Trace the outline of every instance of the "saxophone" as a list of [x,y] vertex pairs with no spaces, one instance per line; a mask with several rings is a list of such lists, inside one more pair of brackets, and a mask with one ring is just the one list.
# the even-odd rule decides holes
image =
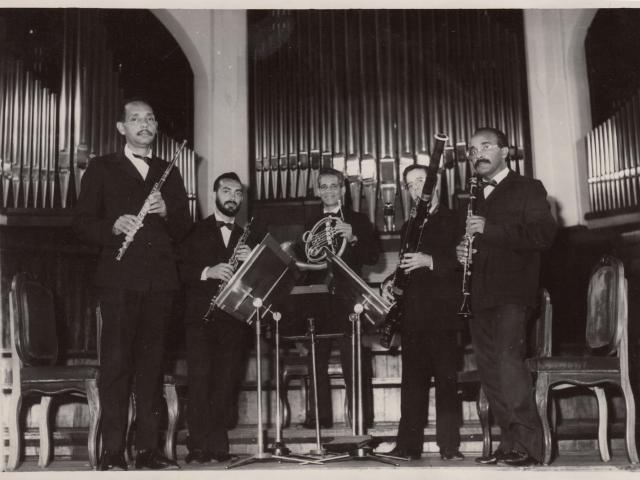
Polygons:
[[[466,249],[466,255],[464,259],[463,266],[462,292],[463,298],[462,304],[457,314],[465,318],[472,318],[471,303],[471,289],[473,245],[475,234],[465,234],[463,239]],[[469,179],[469,201],[467,211],[467,219],[471,216],[475,214],[475,205],[477,197],[477,191],[479,184],[479,177],[475,175]]]
[[[240,238],[235,247],[231,257],[228,262],[231,267],[233,272],[235,273],[241,263],[238,258],[239,246],[246,244],[250,231],[250,226],[253,220],[253,216],[246,225]],[[216,305],[216,300],[229,281],[221,281],[217,291],[211,300],[208,309],[202,319],[206,322],[211,322],[213,319],[213,315]]]

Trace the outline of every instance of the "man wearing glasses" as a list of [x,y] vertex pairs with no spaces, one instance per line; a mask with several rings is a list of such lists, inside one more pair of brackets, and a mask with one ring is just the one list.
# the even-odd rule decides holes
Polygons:
[[[481,128],[476,131],[470,141],[469,158],[476,172],[483,180],[477,200],[477,213],[467,218],[466,233],[474,236],[471,298],[473,317],[470,321],[470,329],[481,381],[487,395],[492,413],[501,429],[501,443],[493,454],[477,458],[476,462],[484,464],[501,463],[514,466],[526,466],[540,463],[542,456],[542,442],[541,427],[534,402],[531,376],[524,363],[526,352],[526,325],[532,308],[536,305],[540,268],[540,252],[551,247],[557,227],[546,198],[546,191],[540,181],[521,176],[507,168],[506,161],[509,150],[505,133],[493,128]],[[463,241],[457,248],[458,261],[463,262],[468,253]]]
[[[149,197],[149,209],[142,225],[137,216],[155,183],[160,179],[168,164],[153,154],[151,146],[157,132],[157,124],[152,107],[144,100],[132,99],[124,102],[116,127],[125,140],[123,150],[91,160],[83,177],[73,225],[78,238],[101,249],[94,281],[101,312],[99,396],[103,411],[101,424],[103,452],[98,466],[98,470],[127,469],[124,455],[129,399],[134,383],[136,396],[136,468],[160,469],[177,468],[177,464],[157,451],[158,432],[162,400],[161,395],[165,339],[174,294],[179,285],[174,246],[189,230],[191,223],[186,192],[178,170],[173,168],[161,191]],[[120,261],[115,257],[126,236],[135,236]]]
[[[346,190],[343,173],[331,168],[322,168],[319,173],[317,183],[318,193],[322,203],[321,208],[306,225],[306,230],[310,230],[322,217],[330,216],[337,217],[336,234],[346,239],[346,247],[341,258],[357,275],[361,275],[363,265],[371,265],[377,262],[380,252],[380,244],[379,237],[368,219],[364,214],[344,208],[341,202]],[[345,337],[341,338],[339,342],[342,369],[348,398],[351,407],[351,341],[348,336],[351,332],[351,325],[347,316],[353,312],[353,300],[343,295],[345,289],[333,284],[333,292],[328,302],[317,301],[303,314],[315,318],[316,334],[345,333]],[[327,340],[320,340],[317,345],[316,353],[317,357],[318,405],[320,427],[331,428],[333,420],[330,381],[327,371],[331,352],[331,342]],[[363,366],[364,406],[363,411],[365,422],[370,425],[373,421],[373,395],[367,373],[371,368],[371,362],[363,357]],[[311,396],[311,410],[303,425],[306,428],[315,428],[313,390]],[[320,281],[308,278],[308,283],[320,283]],[[322,276],[327,272],[310,272]],[[309,371],[311,371],[311,359],[309,359]]]
[[[409,276],[401,305],[400,329],[402,337],[401,417],[398,430],[396,445],[389,455],[415,460],[421,457],[428,411],[428,393],[431,376],[435,378],[436,404],[436,440],[442,460],[464,460],[464,455],[459,451],[460,441],[460,426],[462,422],[461,402],[457,392],[457,373],[460,362],[457,334],[463,325],[457,314],[459,304],[461,275],[454,248],[460,233],[461,226],[457,216],[444,205],[440,205],[440,177],[431,196],[429,218],[422,231],[421,250],[403,254],[399,267]],[[428,173],[427,167],[422,165],[411,165],[404,170],[403,178],[415,203],[420,198]],[[402,230],[402,239],[407,234],[405,225]]]

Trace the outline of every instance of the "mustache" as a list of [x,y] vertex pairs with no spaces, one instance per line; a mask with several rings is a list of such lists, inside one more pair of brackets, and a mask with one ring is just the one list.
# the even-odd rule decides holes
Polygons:
[[476,167],[480,165],[482,163],[486,163],[490,164],[491,163],[488,159],[482,158],[480,158],[476,160],[474,164],[475,166]]
[[144,130],[141,130],[137,133],[138,135],[144,133],[148,134],[149,135],[153,135],[151,131],[147,129],[142,129]]
[[238,203],[234,201],[228,201],[224,203],[224,206],[230,205],[229,204],[237,207],[238,205]]

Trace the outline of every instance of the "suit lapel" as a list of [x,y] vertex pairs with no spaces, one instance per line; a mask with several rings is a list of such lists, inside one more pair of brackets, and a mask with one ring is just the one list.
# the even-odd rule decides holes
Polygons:
[[130,160],[120,151],[114,158],[116,164],[119,169],[129,176],[141,182],[144,182],[144,180],[138,171],[134,166]]
[[500,199],[499,198],[504,195],[504,192],[508,191],[509,185],[514,179],[517,174],[510,170],[507,175],[494,189],[488,197],[482,201],[482,212],[488,212],[492,205],[496,202],[496,198]]

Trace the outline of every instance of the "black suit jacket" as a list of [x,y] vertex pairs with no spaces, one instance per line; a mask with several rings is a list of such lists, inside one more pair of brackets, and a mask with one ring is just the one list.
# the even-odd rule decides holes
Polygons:
[[97,286],[119,288],[142,291],[151,290],[173,290],[179,287],[174,246],[188,231],[192,223],[189,212],[187,195],[179,171],[174,167],[161,190],[167,209],[167,215],[165,219],[156,214],[147,214],[141,227],[121,260],[117,261],[115,257],[124,239],[124,235],[114,235],[111,230],[117,218],[125,214],[137,215],[153,187],[169,164],[158,157],[151,158],[146,180],[144,180],[130,161],[125,157],[123,151],[96,158],[91,161],[82,179],[80,194],[75,210],[73,229],[82,241],[101,248],[100,257],[94,280]]
[[[186,300],[185,323],[191,323],[201,321],[209,306],[212,298],[217,292],[221,281],[212,279],[200,280],[204,268],[228,262],[232,255],[236,245],[244,230],[236,224],[233,229],[227,247],[225,247],[220,229],[217,225],[215,215],[212,215],[198,222],[180,246],[179,272],[181,281],[186,285]],[[260,240],[261,234],[250,228],[250,233],[247,243],[252,249]],[[229,316],[224,312],[217,309],[215,316]]]
[[506,304],[535,305],[539,283],[540,265],[540,252],[551,247],[555,237],[557,226],[546,198],[546,190],[540,181],[521,176],[511,170],[502,182],[498,184],[486,200],[479,198],[477,213],[486,219],[484,233],[476,236],[474,247],[479,251],[473,256],[472,277],[472,309],[477,310]]
[[[457,314],[461,301],[462,276],[455,249],[462,230],[459,217],[442,204],[430,217],[423,230],[420,251],[431,255],[433,260],[433,270],[423,268],[410,272],[402,304],[404,309],[401,328],[403,332],[459,329],[463,325]],[[407,224],[401,229],[404,236]]]

